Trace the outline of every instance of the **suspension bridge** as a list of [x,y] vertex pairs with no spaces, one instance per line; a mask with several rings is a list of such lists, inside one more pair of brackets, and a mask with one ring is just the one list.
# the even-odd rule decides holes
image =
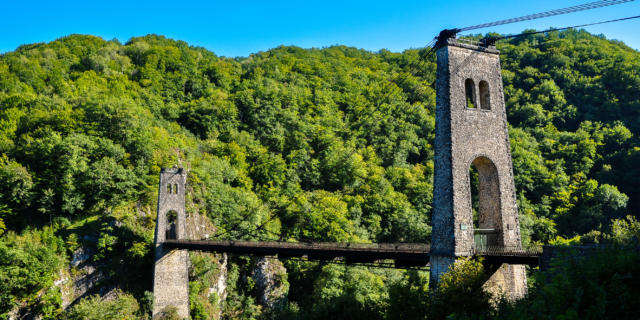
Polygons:
[[[163,242],[165,249],[180,249],[243,255],[268,256],[276,256],[280,258],[304,258],[308,260],[339,261],[348,264],[364,264],[373,265],[378,263],[382,266],[387,266],[386,261],[393,261],[393,267],[398,268],[428,267],[431,253],[430,245],[419,243],[337,243],[315,242],[288,242],[213,240],[184,240],[168,239]],[[492,263],[524,264],[534,266],[539,265],[542,254],[542,248],[524,249],[520,247],[487,246],[482,248],[475,249],[471,255],[485,257],[486,261]]]
[[[544,264],[546,250],[539,248],[526,249],[522,247],[502,82],[499,53],[495,46],[496,41],[512,37],[486,38],[470,43],[455,38],[460,32],[626,3],[635,0],[603,0],[576,6],[462,28],[446,29],[428,45],[427,55],[437,54],[436,95],[436,126],[434,168],[434,186],[431,245],[416,243],[349,243],[201,240],[191,240],[186,237],[185,189],[187,172],[179,168],[162,170],[160,177],[155,239],[154,298],[153,318],[159,317],[166,308],[175,307],[180,317],[187,318],[189,314],[189,250],[283,258],[294,258],[351,264],[369,264],[397,268],[429,268],[431,286],[435,285],[458,257],[482,257],[490,277],[485,286],[497,288],[510,298],[517,299],[527,294],[525,265],[536,266]],[[478,220],[474,223],[469,173],[470,165],[475,166],[478,174]],[[605,23],[640,18],[636,16],[594,23]]]

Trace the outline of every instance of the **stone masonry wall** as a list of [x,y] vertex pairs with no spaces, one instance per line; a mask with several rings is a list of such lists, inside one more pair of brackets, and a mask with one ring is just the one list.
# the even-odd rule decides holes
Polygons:
[[156,247],[155,252],[154,282],[153,286],[154,296],[153,319],[157,317],[170,308],[175,308],[179,317],[184,318],[189,318],[189,294],[188,285],[189,257],[187,250],[173,250],[168,252],[163,249],[161,243],[165,241],[167,234],[173,233],[167,231],[170,226],[168,219],[170,211],[175,214],[175,228],[173,229],[176,239],[186,239],[185,195],[186,173],[182,168],[173,168],[171,169],[163,169],[160,175],[158,198],[158,207],[155,238]]
[[[492,237],[491,244],[518,248],[521,244],[514,182],[500,67],[499,53],[496,49],[462,44],[451,38],[447,44],[437,51],[436,110],[435,166],[434,189],[434,212],[432,218],[432,242],[431,283],[435,284],[448,267],[454,257],[472,255],[474,248],[474,231],[469,174],[470,165],[475,164],[479,177],[479,228],[495,229],[496,233]],[[498,269],[499,275],[495,275],[496,283],[504,288],[504,293],[520,295],[526,283],[524,266],[511,266]],[[476,108],[467,108],[466,79],[473,81],[473,98]],[[488,86],[488,98],[480,89],[480,82]],[[487,108],[481,108],[481,98],[488,102]]]

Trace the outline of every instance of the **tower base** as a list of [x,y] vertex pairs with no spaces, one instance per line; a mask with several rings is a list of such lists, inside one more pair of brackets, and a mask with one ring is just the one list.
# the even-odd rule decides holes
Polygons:
[[510,301],[512,301],[523,298],[527,293],[527,289],[526,270],[524,265],[502,264],[491,276],[484,285],[484,289],[488,292],[491,293],[494,298],[499,298],[503,297]]
[[188,273],[189,267],[189,256],[187,250],[172,250],[156,261],[154,271],[154,285],[153,290],[154,294],[153,315],[153,319],[157,319],[165,312],[167,312],[174,308],[177,314],[180,319],[189,319],[189,292],[188,285],[189,277]]

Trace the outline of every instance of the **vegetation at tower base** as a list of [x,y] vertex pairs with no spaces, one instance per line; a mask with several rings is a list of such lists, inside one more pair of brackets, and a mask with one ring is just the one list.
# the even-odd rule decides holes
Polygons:
[[[429,242],[433,185],[434,92],[435,60],[423,61],[421,50],[371,52],[340,46],[318,49],[280,47],[243,58],[225,58],[185,43],[151,35],[132,39],[125,44],[89,36],[74,35],[44,44],[25,45],[0,57],[0,319],[38,314],[44,319],[75,318],[108,319],[107,309],[142,318],[151,310],[152,245],[159,170],[179,163],[188,170],[187,212],[208,216],[217,228],[213,238],[383,242]],[[534,35],[499,43],[522,233],[525,245],[548,243],[595,243],[625,241],[632,245],[640,235],[640,168],[640,53],[618,42],[574,30],[544,35]],[[217,257],[201,257],[192,264],[189,296],[193,318],[256,319],[358,318],[381,319],[439,317],[433,313],[424,272],[350,267],[292,260],[284,262],[289,290],[287,300],[271,308],[260,304],[261,288],[252,278],[255,259],[231,256],[224,268]],[[600,259],[573,269],[559,266],[561,276],[535,283],[526,302],[481,312],[489,318],[512,314],[528,316],[527,310],[548,310],[548,314],[585,317],[591,313],[613,318],[616,302],[633,310],[624,297],[638,295],[637,252],[615,252],[615,268],[607,269]],[[555,303],[555,296],[568,299]]]

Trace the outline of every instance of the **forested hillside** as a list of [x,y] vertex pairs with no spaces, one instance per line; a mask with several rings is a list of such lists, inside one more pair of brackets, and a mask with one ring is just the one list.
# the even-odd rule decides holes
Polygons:
[[[318,49],[280,47],[241,58],[220,57],[207,50],[155,35],[130,39],[126,44],[91,36],[73,35],[48,43],[25,45],[0,57],[0,319],[11,314],[40,314],[46,319],[108,317],[110,312],[125,318],[143,317],[150,308],[153,233],[159,169],[176,165],[189,169],[187,212],[207,216],[217,229],[211,238],[296,241],[429,242],[432,195],[435,92],[435,61],[422,50],[372,52],[341,46]],[[640,231],[637,219],[640,210],[640,53],[619,42],[572,30],[499,42],[523,244],[601,242],[614,237],[627,240]],[[226,319],[277,318],[395,318],[416,310],[408,310],[409,301],[426,301],[427,275],[417,272],[324,265],[313,262],[286,261],[287,272],[280,281],[287,284],[289,294],[273,306],[259,302],[259,286],[251,281],[252,258],[230,258],[225,297],[210,296],[203,275],[213,273],[222,266],[214,256],[192,256],[192,316],[198,320],[221,316]],[[78,252],[90,252],[89,262],[102,273],[93,293],[116,292],[113,299],[83,298],[67,308],[60,279],[74,277],[79,267],[72,264]]]

